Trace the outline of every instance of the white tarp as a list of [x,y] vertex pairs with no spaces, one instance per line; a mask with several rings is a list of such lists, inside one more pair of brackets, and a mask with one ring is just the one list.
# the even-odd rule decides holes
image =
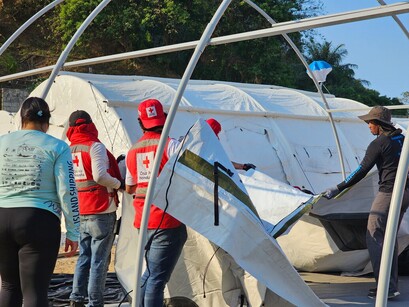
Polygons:
[[[268,235],[243,185],[211,128],[203,120],[196,123],[190,130],[184,141],[180,153],[173,155],[162,171],[157,183],[153,203],[181,221],[194,230],[207,238],[234,258],[235,262],[275,293],[297,306],[317,306],[324,305],[304,282],[289,262],[274,239]],[[215,213],[214,202],[215,179],[213,177],[213,166],[216,161],[232,171],[231,175],[220,169],[218,200],[219,213]],[[216,225],[216,215],[220,224]]]
[[[338,153],[324,104],[319,94],[270,85],[245,84],[228,82],[191,80],[188,84],[170,132],[170,136],[177,138],[185,133],[197,119],[215,118],[223,125],[220,135],[220,142],[230,159],[242,163],[254,163],[260,171],[271,177],[290,185],[305,188],[317,194],[329,187],[339,183],[342,179]],[[50,133],[63,139],[68,117],[73,110],[82,109],[90,113],[99,131],[101,141],[117,156],[128,151],[130,147],[141,135],[137,120],[137,105],[145,98],[158,98],[168,110],[180,81],[176,79],[158,78],[142,76],[114,76],[63,72],[56,79],[46,99],[53,110]],[[317,218],[305,215],[287,235],[280,237],[278,241],[289,258],[302,270],[347,271],[351,269],[361,270],[368,261],[366,249],[347,252],[340,250],[322,224]],[[342,148],[347,175],[356,168],[364,156],[367,146],[374,138],[370,133],[365,123],[356,117],[368,111],[344,111],[333,113]],[[330,109],[361,109],[367,107],[357,101],[326,95]],[[44,82],[30,94],[36,96],[41,94],[44,87]],[[406,128],[408,120],[392,119]],[[357,253],[359,256],[343,257]],[[406,235],[409,232],[401,227]],[[360,203],[352,202],[359,207]]]
[[15,118],[15,114],[2,110],[0,110],[0,135],[3,134],[5,134],[16,130],[14,118]]
[[267,176],[259,171],[252,169],[244,173],[239,174],[241,180],[245,187],[259,215],[266,230],[272,237],[276,238],[280,235],[287,232],[292,225],[304,214],[308,213],[319,198],[318,196],[313,196],[305,193],[293,187],[275,179]]

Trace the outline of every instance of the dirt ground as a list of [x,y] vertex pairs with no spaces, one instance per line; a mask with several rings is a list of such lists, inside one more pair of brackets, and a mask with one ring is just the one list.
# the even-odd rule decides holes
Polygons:
[[[74,274],[76,262],[77,262],[78,256],[68,257],[63,256],[64,252],[64,246],[60,247],[59,256],[54,271],[55,274]],[[115,246],[113,246],[111,253],[111,261],[109,267],[109,272],[114,272],[114,264],[115,250]]]

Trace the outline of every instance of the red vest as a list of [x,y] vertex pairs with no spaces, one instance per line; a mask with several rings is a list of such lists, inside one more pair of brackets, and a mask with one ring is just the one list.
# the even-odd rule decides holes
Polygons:
[[[136,185],[136,189],[133,204],[136,212],[134,221],[134,225],[136,228],[140,228],[140,226],[145,198],[156,152],[161,134],[157,132],[153,132],[147,131],[129,151],[127,155],[126,162],[127,168],[131,174]],[[150,215],[148,223],[148,229],[156,229],[160,225],[160,229],[180,227],[181,223],[178,220],[152,204],[150,211]],[[160,165],[158,176],[169,158],[167,155],[168,139]]]
[[92,173],[90,150],[94,142],[95,141],[90,141],[80,144],[70,146],[71,150],[74,168],[74,175],[78,192],[80,214],[83,215],[101,213],[108,209],[110,201],[110,194],[105,186],[100,185],[94,181]]

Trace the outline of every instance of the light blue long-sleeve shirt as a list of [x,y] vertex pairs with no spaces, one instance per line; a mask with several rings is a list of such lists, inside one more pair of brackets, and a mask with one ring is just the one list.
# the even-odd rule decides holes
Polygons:
[[34,130],[19,130],[6,135],[0,136],[0,208],[14,208],[25,207],[38,208],[50,211],[59,218],[64,215],[67,232],[66,237],[74,242],[79,240],[79,214],[77,190],[74,177],[71,153],[68,144],[60,140],[42,132]]

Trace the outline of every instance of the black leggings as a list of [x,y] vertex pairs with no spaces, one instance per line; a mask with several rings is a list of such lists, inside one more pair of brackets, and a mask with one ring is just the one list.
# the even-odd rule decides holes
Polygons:
[[24,297],[24,307],[48,307],[48,287],[55,265],[60,244],[61,231],[60,226],[60,220],[52,213],[42,209],[32,208],[0,208],[0,274],[2,283],[0,293],[0,307],[13,307],[22,306],[22,302]]

